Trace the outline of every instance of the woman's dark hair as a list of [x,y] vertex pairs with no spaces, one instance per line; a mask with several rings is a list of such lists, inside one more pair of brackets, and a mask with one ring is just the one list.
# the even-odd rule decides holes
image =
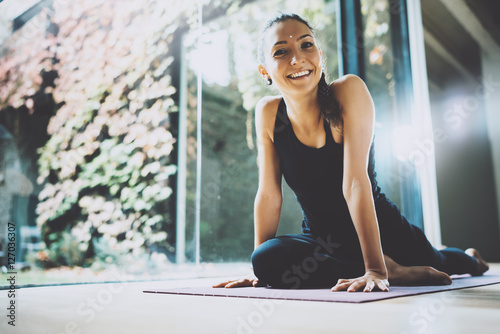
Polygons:
[[[323,118],[331,125],[342,125],[342,120],[340,106],[337,100],[331,91],[327,82],[325,73],[324,71],[318,84],[318,96],[317,94],[318,101]],[[261,31],[259,38],[257,51],[259,60],[261,64],[265,64],[265,59],[263,49],[264,36],[267,31],[268,30],[275,25],[290,20],[295,20],[307,26],[314,35],[313,29],[308,22],[297,14],[292,14],[280,13],[280,14],[269,20]]]

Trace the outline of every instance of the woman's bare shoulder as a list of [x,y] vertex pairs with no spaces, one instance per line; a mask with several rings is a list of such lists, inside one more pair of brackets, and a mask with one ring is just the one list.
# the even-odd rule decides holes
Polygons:
[[258,101],[256,107],[256,112],[261,112],[268,113],[273,110],[276,112],[282,96],[265,96]]
[[375,112],[372,98],[366,85],[362,79],[355,75],[349,74],[341,77],[333,82],[330,87],[334,90],[334,93],[342,111],[342,116],[344,120],[347,114],[348,114],[358,120],[366,119],[364,118],[371,115]]
[[255,109],[257,122],[264,126],[269,124],[269,122],[275,119],[278,107],[282,97],[280,96],[267,96],[260,99],[257,104]]
[[330,89],[332,89],[335,94],[336,98],[341,102],[343,100],[358,94],[364,94],[368,93],[366,85],[362,79],[358,76],[353,74],[348,74],[342,76],[335,80],[330,84]]
[[282,97],[280,96],[267,96],[260,99],[256,106],[255,113],[257,136],[262,140],[269,138],[271,142],[274,141],[274,129],[275,123],[278,107]]

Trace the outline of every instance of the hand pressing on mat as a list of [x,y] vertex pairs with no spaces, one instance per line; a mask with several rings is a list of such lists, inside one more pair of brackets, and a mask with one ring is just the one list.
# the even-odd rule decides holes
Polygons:
[[336,285],[330,289],[333,291],[343,291],[354,292],[358,291],[369,292],[376,290],[385,291],[389,291],[389,282],[387,278],[387,275],[383,275],[373,271],[368,271],[361,277],[356,278],[352,279],[339,279]]
[[266,284],[261,283],[255,275],[251,274],[242,278],[226,281],[212,286],[212,287],[217,288],[222,288],[222,287],[226,288],[247,287],[251,287],[266,286]]

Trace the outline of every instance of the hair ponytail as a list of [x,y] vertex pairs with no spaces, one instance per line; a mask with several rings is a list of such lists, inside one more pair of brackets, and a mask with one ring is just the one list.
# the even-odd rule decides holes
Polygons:
[[326,76],[324,71],[318,84],[318,90],[317,95],[321,113],[324,119],[332,126],[338,126],[342,124],[342,120],[341,115],[340,106],[337,100],[333,94],[326,80]]

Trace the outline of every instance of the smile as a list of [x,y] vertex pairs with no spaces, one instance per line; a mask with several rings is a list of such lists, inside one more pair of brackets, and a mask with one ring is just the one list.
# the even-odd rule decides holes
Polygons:
[[289,75],[286,77],[293,79],[299,78],[302,77],[309,75],[312,71],[313,70],[306,70],[298,72]]

